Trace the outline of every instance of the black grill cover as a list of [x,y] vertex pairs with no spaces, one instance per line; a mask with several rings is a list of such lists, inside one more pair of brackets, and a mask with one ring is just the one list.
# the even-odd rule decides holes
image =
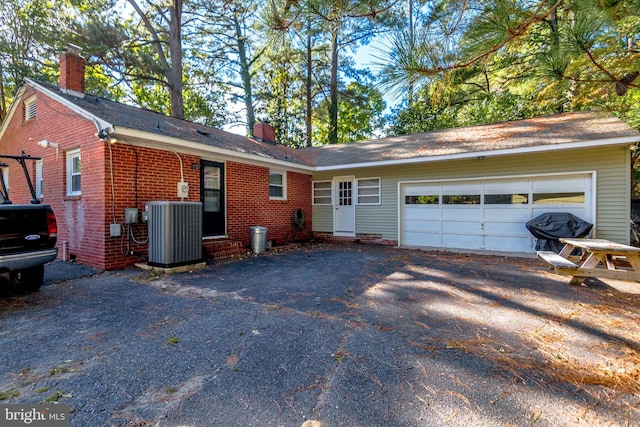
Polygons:
[[548,250],[559,253],[564,245],[558,240],[561,238],[579,238],[587,236],[594,225],[570,213],[562,212],[550,212],[539,215],[526,223],[526,227],[533,236],[538,239],[536,245],[536,250]]

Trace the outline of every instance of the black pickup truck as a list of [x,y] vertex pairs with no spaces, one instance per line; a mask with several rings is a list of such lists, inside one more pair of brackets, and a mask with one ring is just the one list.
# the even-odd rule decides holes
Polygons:
[[[37,199],[34,188],[28,173],[27,162],[40,159],[23,154],[19,156],[0,155],[0,274],[9,272],[9,282],[14,291],[36,291],[42,286],[44,275],[44,264],[53,261],[57,256],[57,251],[55,247],[57,239],[57,225],[54,213],[49,205],[43,204]],[[32,198],[31,204],[12,204],[1,168],[9,166],[4,162],[13,160],[18,162],[21,166],[28,184]]]

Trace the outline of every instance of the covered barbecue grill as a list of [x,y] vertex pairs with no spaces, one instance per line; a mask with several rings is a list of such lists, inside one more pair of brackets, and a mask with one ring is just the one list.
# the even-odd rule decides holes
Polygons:
[[564,212],[550,212],[539,215],[526,223],[526,227],[533,236],[537,239],[536,250],[541,251],[551,251],[559,253],[564,245],[558,240],[561,238],[579,238],[586,237],[591,231],[594,225],[570,213]]

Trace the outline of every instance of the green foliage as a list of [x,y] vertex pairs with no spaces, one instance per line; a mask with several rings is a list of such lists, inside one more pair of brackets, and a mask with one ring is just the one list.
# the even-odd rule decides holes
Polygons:
[[457,2],[442,2],[420,24],[425,28],[412,33],[415,48],[409,53],[401,48],[401,41],[407,38],[407,30],[397,34],[385,71],[385,84],[388,89],[420,84],[422,88],[410,105],[394,112],[390,128],[391,134],[509,120],[566,111],[589,110],[607,110],[636,127],[640,122],[637,82],[625,86],[626,93],[621,96],[616,93],[617,82],[632,71],[637,70],[640,57],[640,8],[635,0],[623,0],[609,3],[580,0],[565,3],[519,2],[509,0],[467,1],[462,9]]
[[[380,91],[368,85],[357,82],[351,82],[340,94],[338,121],[338,143],[343,143],[369,139],[376,136],[376,132],[384,128],[382,113],[386,106]],[[320,110],[316,117],[316,122],[314,128],[314,143],[319,145],[329,142],[329,127],[326,118],[325,110]],[[326,100],[324,106],[326,107]]]
[[[58,80],[58,55],[68,40],[82,47],[88,62],[86,88],[89,93],[169,114],[172,110],[176,90],[181,94],[185,119],[217,127],[231,122],[241,113],[248,124],[257,118],[276,126],[278,142],[299,148],[313,143],[346,142],[379,136],[385,125],[383,93],[404,101],[388,117],[386,133],[399,134],[509,120],[559,112],[597,109],[612,113],[634,127],[640,127],[640,78],[628,82],[624,79],[640,68],[640,5],[637,0],[596,1],[574,0],[562,2],[499,0],[449,0],[396,2],[390,1],[270,0],[266,2],[233,0],[137,1],[140,11],[131,14],[132,0],[5,0],[0,6],[0,118],[6,114],[7,106],[25,76],[54,83]],[[395,33],[388,38],[388,51],[379,53],[381,75],[376,79],[353,67],[348,54],[381,32],[392,29]],[[181,27],[172,26],[171,6],[182,5]],[[168,48],[179,33],[181,50]],[[177,68],[172,60],[180,58],[183,66]]]

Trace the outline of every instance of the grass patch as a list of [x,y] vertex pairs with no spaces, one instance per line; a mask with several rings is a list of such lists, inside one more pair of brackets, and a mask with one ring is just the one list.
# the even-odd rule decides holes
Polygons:
[[164,392],[167,394],[173,394],[177,392],[178,390],[178,388],[177,387],[167,386],[169,387],[165,387]]
[[7,400],[15,398],[19,396],[20,394],[19,390],[13,389],[12,389],[4,391],[0,391],[0,401],[3,400]]
[[175,336],[169,336],[171,337],[167,338],[166,343],[168,345],[175,345],[181,342],[181,340],[179,337]]
[[332,354],[332,356],[336,362],[336,363],[340,364],[343,363],[347,356],[347,353],[342,350],[338,350],[336,353]]
[[50,389],[50,387],[46,386],[48,387],[44,387],[36,389],[36,393],[41,394],[49,391]]
[[55,391],[46,398],[43,402],[45,404],[53,403],[59,401],[63,396],[64,398],[64,393],[60,391]]
[[70,372],[70,369],[67,367],[59,366],[61,367],[56,367],[49,370],[49,376],[52,376],[64,374]]

